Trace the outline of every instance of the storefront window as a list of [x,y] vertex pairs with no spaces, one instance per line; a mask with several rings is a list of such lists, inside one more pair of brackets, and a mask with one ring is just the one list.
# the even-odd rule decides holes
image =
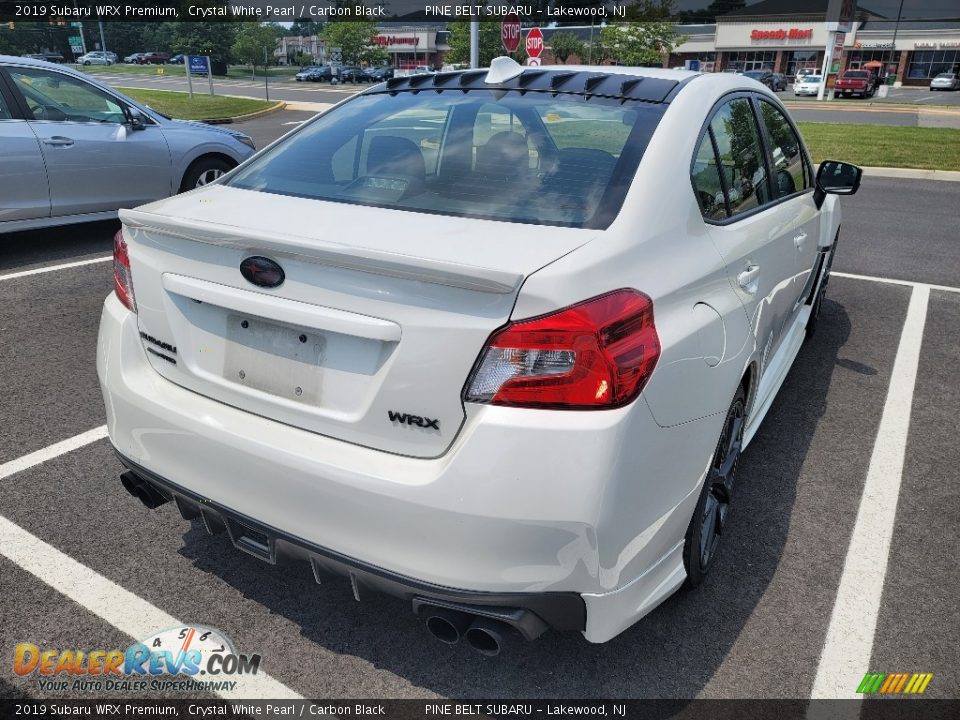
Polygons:
[[793,51],[788,57],[785,73],[788,77],[794,77],[799,69],[812,69],[818,71],[820,70],[820,64],[818,61],[818,52],[815,50]]
[[881,76],[888,74],[896,74],[900,59],[900,51],[876,49],[874,50],[853,50],[848,54],[846,68],[849,69],[858,69],[867,68],[869,63],[882,63],[883,66],[869,65],[869,68],[875,70],[882,67]]
[[925,79],[932,78],[941,73],[957,72],[960,67],[960,51],[954,50],[939,51],[919,51],[912,54],[907,74],[908,79]]
[[776,51],[737,51],[728,53],[727,58],[726,69],[731,70],[747,71],[756,70],[773,70],[776,57]]

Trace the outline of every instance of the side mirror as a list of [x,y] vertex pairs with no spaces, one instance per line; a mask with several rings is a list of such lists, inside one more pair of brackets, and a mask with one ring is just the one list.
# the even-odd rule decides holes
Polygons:
[[144,116],[140,110],[134,107],[128,107],[127,112],[128,120],[132,130],[146,130],[146,124],[144,120]]
[[862,169],[857,166],[845,162],[832,160],[825,160],[819,166],[816,178],[815,199],[818,209],[822,204],[826,194],[847,195],[855,194],[859,188],[862,176]]

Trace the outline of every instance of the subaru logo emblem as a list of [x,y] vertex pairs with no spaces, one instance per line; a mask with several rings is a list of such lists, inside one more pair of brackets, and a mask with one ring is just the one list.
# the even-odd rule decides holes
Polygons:
[[252,256],[243,260],[240,265],[240,271],[243,277],[251,283],[260,287],[271,288],[277,287],[284,282],[285,274],[281,266],[268,258],[261,256]]

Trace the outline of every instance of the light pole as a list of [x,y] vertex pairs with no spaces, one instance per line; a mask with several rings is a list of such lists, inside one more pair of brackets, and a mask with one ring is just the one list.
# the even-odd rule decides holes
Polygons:
[[[896,40],[899,26],[902,14],[902,11],[904,0],[900,0],[897,17],[890,50],[892,55],[896,53]],[[893,72],[897,73],[899,71],[899,62],[898,60],[898,69]],[[885,65],[887,65],[888,61],[885,61]]]
[[479,20],[470,20],[470,65],[471,69],[475,69],[479,67]]

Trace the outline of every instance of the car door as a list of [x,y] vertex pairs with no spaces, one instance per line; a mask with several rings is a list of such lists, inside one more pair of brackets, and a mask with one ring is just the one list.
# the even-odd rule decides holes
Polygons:
[[763,97],[757,97],[762,132],[770,166],[775,210],[781,219],[781,236],[789,240],[794,249],[793,304],[790,314],[785,318],[784,333],[796,318],[811,293],[819,246],[822,214],[813,198],[813,174],[799,135],[781,108]]
[[2,170],[0,174],[0,222],[48,217],[50,213],[50,203],[47,177],[39,142],[26,120],[19,117],[19,109],[14,100],[13,92],[8,88],[0,70],[0,147],[2,154]]
[[[713,150],[721,173],[722,193],[716,198],[723,201],[711,218],[706,218],[713,241],[724,260],[730,280],[751,321],[751,328],[761,352],[761,375],[769,360],[780,347],[785,320],[792,314],[795,296],[796,252],[788,232],[784,233],[785,216],[772,201],[772,190],[761,134],[750,93],[741,93],[723,100],[714,110],[701,139],[701,150]],[[713,146],[705,149],[702,143],[709,143]]]
[[100,212],[132,207],[172,194],[171,159],[166,140],[159,126],[148,124],[144,131],[134,131],[126,122],[126,109],[121,100],[83,80],[54,70],[11,66],[8,70],[12,84],[20,93],[29,124],[39,141],[46,168],[50,191],[51,215],[58,216]]

